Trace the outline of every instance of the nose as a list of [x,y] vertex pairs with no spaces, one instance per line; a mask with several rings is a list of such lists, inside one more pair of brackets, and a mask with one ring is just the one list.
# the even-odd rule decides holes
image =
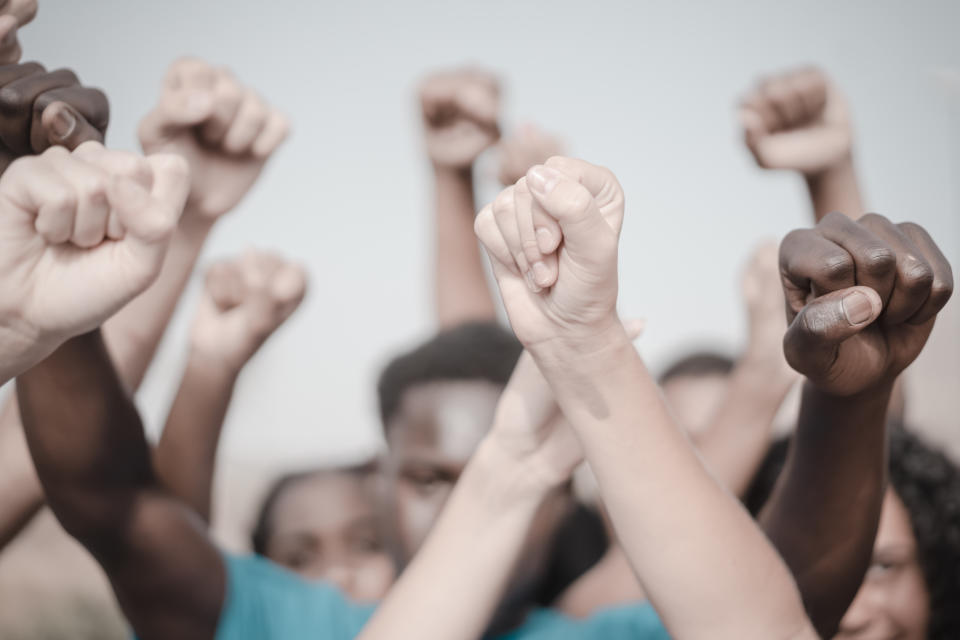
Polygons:
[[327,565],[323,571],[321,577],[325,581],[332,583],[342,591],[349,592],[353,582],[353,573],[350,568],[340,563]]
[[853,635],[865,632],[871,625],[874,614],[868,587],[862,586],[841,621],[839,630],[840,634],[849,634]]

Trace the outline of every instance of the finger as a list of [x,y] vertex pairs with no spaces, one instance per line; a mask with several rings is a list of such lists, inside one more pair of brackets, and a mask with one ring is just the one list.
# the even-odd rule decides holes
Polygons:
[[273,154],[276,149],[285,141],[289,134],[290,126],[289,121],[283,114],[276,110],[272,110],[267,117],[265,124],[261,132],[252,145],[251,150],[254,156],[261,158],[265,158]]
[[492,205],[493,216],[497,226],[512,258],[511,262],[516,265],[516,271],[525,278],[528,286],[533,292],[538,292],[542,289],[537,286],[532,277],[530,270],[530,264],[527,260],[523,251],[516,220],[516,210],[514,192],[516,187],[508,187],[499,194]]
[[883,309],[882,301],[877,293],[868,287],[857,286],[832,292],[813,300],[800,311],[790,324],[784,338],[784,353],[789,364],[800,373],[809,377],[815,382],[843,373],[832,370],[841,344],[859,333],[875,321]]
[[499,229],[494,216],[492,204],[488,204],[477,214],[474,224],[475,233],[489,256],[492,263],[500,264],[515,275],[520,275],[510,250]]
[[538,287],[545,288],[552,286],[556,280],[556,260],[549,261],[553,269],[547,265],[546,257],[541,254],[534,224],[533,205],[534,201],[526,184],[526,178],[521,178],[516,184],[513,191],[514,199],[515,218],[521,249],[527,262],[530,266],[531,271],[529,275]]
[[109,210],[106,191],[108,175],[103,169],[70,154],[61,148],[58,153],[53,150],[45,155],[56,170],[71,183],[77,198],[77,205],[70,242],[81,248],[88,248],[96,246],[102,242],[105,236]]
[[885,324],[894,325],[902,323],[912,316],[923,306],[930,294],[934,275],[932,266],[928,263],[924,255],[908,236],[886,218],[876,214],[867,214],[858,219],[857,224],[867,228],[893,250],[896,260],[893,278],[894,282],[890,296],[886,299],[882,320]]
[[918,225],[909,222],[898,225],[900,229],[913,243],[923,255],[933,271],[933,277],[926,302],[906,321],[911,324],[920,325],[925,323],[935,316],[945,305],[952,295],[954,284],[951,266],[949,262],[925,229]]
[[[54,103],[59,102],[66,103],[88,123],[101,134],[98,139],[102,140],[108,126],[110,113],[109,102],[105,94],[97,88],[77,86],[51,90],[38,96],[34,103],[34,127],[42,123],[44,112]],[[32,132],[35,150],[38,142],[43,144],[48,142],[45,130],[40,126],[39,137],[36,132]]]
[[789,130],[758,138],[751,148],[762,162],[762,167],[770,169],[793,169],[805,173],[816,171],[844,154],[851,144],[848,132],[826,127],[813,127],[805,130]]
[[482,84],[472,82],[468,82],[461,85],[454,94],[453,99],[456,105],[466,117],[482,127],[489,129],[498,129],[497,119],[499,112],[499,99],[497,93]]
[[9,64],[16,63],[21,57],[22,53],[22,49],[18,39],[18,27],[20,26],[16,17],[9,14],[0,15],[0,64]]
[[817,232],[847,251],[853,260],[855,284],[870,287],[879,294],[886,307],[890,302],[897,276],[897,256],[896,247],[891,246],[887,237],[879,237],[867,225],[856,222],[839,213],[830,213],[822,219],[816,228]]
[[173,92],[168,92],[163,95],[158,103],[140,122],[138,128],[138,137],[144,149],[149,149],[186,129],[200,125],[212,116],[214,108],[214,99],[212,91],[208,89],[197,88]]
[[[80,145],[76,150],[73,155],[99,167],[111,175],[131,179],[148,191],[153,188],[153,173],[146,159],[140,155],[129,151],[108,150],[101,144],[97,142],[87,142]],[[106,232],[108,238],[118,240],[124,237],[125,231],[117,211],[111,207],[108,217]]]
[[770,133],[782,127],[780,115],[771,103],[769,99],[761,90],[757,89],[750,93],[741,100],[740,106],[741,110],[748,110],[756,115],[760,120],[762,124],[761,133]]
[[619,234],[622,221],[624,198],[623,190],[616,177],[609,169],[579,159],[560,156],[554,156],[545,161],[544,166],[554,169],[583,185],[593,197],[601,213],[610,226]]
[[790,81],[803,103],[806,117],[811,120],[821,116],[826,105],[828,92],[828,85],[825,75],[819,70],[815,68],[806,68],[798,71],[790,77]]
[[208,268],[205,285],[206,290],[217,308],[224,311],[234,308],[243,302],[244,294],[243,278],[239,268],[235,262],[224,261],[216,263]]
[[217,80],[213,90],[213,98],[214,104],[211,116],[200,128],[200,137],[208,144],[214,146],[220,146],[236,116],[244,96],[243,91],[231,73],[227,69],[222,69],[217,72]]
[[19,26],[24,26],[31,22],[36,16],[38,8],[37,0],[10,0],[7,7],[6,5],[3,10],[8,11],[17,19]]
[[34,227],[39,235],[49,244],[61,244],[67,242],[72,235],[77,206],[77,196],[69,180],[53,167],[48,158],[37,159],[25,158],[13,163],[4,176],[4,182],[10,184],[15,198],[24,210],[36,212]]
[[108,196],[111,206],[116,210],[120,222],[126,231],[125,239],[135,250],[140,250],[148,261],[162,260],[166,244],[176,225],[183,208],[189,186],[189,179],[186,161],[179,156],[168,154],[154,154],[146,159],[154,175],[153,188],[149,191],[136,181],[114,174],[108,186]]
[[89,123],[83,116],[67,103],[58,101],[50,104],[42,112],[39,130],[45,137],[42,143],[33,142],[34,149],[44,149],[50,146],[62,146],[72,151],[85,142],[92,141],[103,142],[103,136],[101,131]]
[[625,331],[628,337],[631,341],[635,340],[642,335],[647,325],[647,320],[644,318],[630,318],[632,319],[623,320],[622,323]]
[[855,269],[853,259],[848,252],[813,229],[792,230],[781,242],[779,256],[780,271],[787,305],[788,321],[792,321],[797,313],[806,305],[809,299],[831,292],[855,286]]
[[34,102],[42,93],[55,89],[79,84],[76,74],[67,69],[60,69],[52,72],[32,74],[13,81],[0,88],[0,113],[5,123],[0,130],[0,137],[7,146],[16,152],[25,154],[32,152],[31,141],[31,130]]
[[223,148],[229,153],[240,155],[249,152],[256,138],[261,134],[266,124],[269,111],[259,96],[253,90],[247,90],[242,101],[235,118],[224,137]]
[[283,313],[285,317],[290,315],[302,301],[305,295],[307,286],[307,277],[306,272],[299,264],[284,264],[273,277],[272,288],[275,298],[280,301],[283,306]]
[[806,111],[806,106],[801,96],[794,88],[789,80],[782,77],[778,77],[769,80],[761,86],[761,90],[777,114],[782,128],[791,128],[803,123]]

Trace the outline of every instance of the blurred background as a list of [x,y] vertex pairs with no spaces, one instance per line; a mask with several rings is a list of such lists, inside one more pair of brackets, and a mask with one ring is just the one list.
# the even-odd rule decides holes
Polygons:
[[[224,65],[292,117],[294,134],[270,164],[253,193],[215,232],[198,271],[215,258],[234,255],[251,245],[278,249],[308,265],[311,277],[309,296],[299,311],[246,369],[231,407],[221,452],[234,468],[348,461],[368,455],[380,445],[374,382],[389,357],[433,332],[431,175],[422,144],[415,90],[419,77],[437,67],[472,63],[494,70],[503,79],[505,132],[528,120],[562,136],[571,153],[612,168],[627,193],[627,216],[622,242],[621,312],[649,319],[640,347],[654,369],[696,345],[734,352],[745,336],[745,319],[739,292],[739,271],[754,244],[811,222],[804,187],[797,176],[758,170],[740,138],[735,108],[739,96],[764,74],[803,64],[820,64],[848,96],[856,132],[855,158],[869,208],[899,221],[909,219],[925,225],[955,266],[960,259],[960,3],[946,1],[750,2],[481,1],[331,2],[227,0],[140,2],[128,0],[41,0],[39,18],[21,33],[25,59],[74,68],[84,83],[105,89],[113,105],[108,145],[137,150],[136,124],[157,98],[163,73],[173,58],[190,54]],[[907,382],[909,419],[939,442],[947,441],[960,413],[960,303],[953,299]],[[175,391],[186,349],[185,332],[195,298],[189,291],[139,399],[154,434]],[[479,176],[479,199],[491,199],[497,190],[492,162]],[[960,431],[954,429],[949,446],[960,452]]]

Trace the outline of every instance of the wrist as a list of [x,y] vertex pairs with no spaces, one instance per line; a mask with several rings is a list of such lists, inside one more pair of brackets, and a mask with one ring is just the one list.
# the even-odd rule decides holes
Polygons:
[[774,347],[762,347],[750,345],[738,360],[732,372],[733,378],[756,386],[758,390],[764,390],[769,391],[771,395],[788,391],[801,376],[789,366],[783,354],[782,346],[778,344]]
[[196,344],[191,344],[188,356],[186,371],[193,376],[214,383],[233,384],[242,369],[244,360],[235,356],[232,356],[215,349],[209,349]]
[[492,432],[480,443],[470,463],[469,483],[473,483],[473,489],[481,499],[496,508],[507,506],[526,506],[535,508],[553,491],[561,485],[538,468],[533,456],[518,454],[503,442],[496,432]]
[[852,151],[848,149],[840,158],[826,166],[804,174],[804,177],[807,182],[809,188],[813,191],[821,187],[825,182],[829,182],[838,177],[845,177],[854,175],[853,158]]
[[180,234],[191,238],[195,238],[202,242],[212,230],[219,217],[206,215],[188,201],[181,216],[177,229]]
[[619,318],[615,313],[596,322],[557,332],[551,337],[529,342],[524,345],[545,372],[544,368],[553,369],[574,365],[578,371],[589,371],[595,368],[602,368],[626,350],[634,351],[633,346]]

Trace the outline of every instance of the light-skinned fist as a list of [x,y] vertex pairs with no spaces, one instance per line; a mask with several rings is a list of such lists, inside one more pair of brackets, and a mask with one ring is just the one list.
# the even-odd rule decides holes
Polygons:
[[215,264],[208,270],[204,289],[191,333],[192,352],[210,362],[216,362],[238,372],[268,338],[297,308],[305,295],[307,278],[304,268],[272,253],[250,250],[239,258]]
[[190,165],[192,178],[187,213],[212,222],[237,205],[253,185],[268,159],[288,136],[289,123],[286,117],[268,104],[253,90],[240,84],[230,71],[194,58],[184,58],[173,63],[167,72],[158,104],[142,120],[139,127],[139,138],[145,153],[166,152],[183,156]]
[[432,74],[421,83],[419,91],[427,151],[435,167],[458,170],[468,170],[482,152],[496,143],[499,138],[498,120],[500,104],[499,86],[496,77],[489,73],[475,69],[460,69]]
[[498,146],[498,156],[499,164],[498,177],[501,183],[506,186],[513,185],[521,178],[525,176],[530,167],[546,162],[549,158],[563,154],[563,146],[559,139],[541,130],[533,124],[525,124],[518,129],[513,136],[503,139]]
[[616,310],[617,290],[617,251],[624,210],[623,190],[610,170],[580,160],[556,157],[530,169],[524,178],[505,190],[476,216],[475,230],[491,260],[509,318],[517,337],[529,348],[557,337],[583,338],[619,325]]
[[20,357],[35,362],[67,338],[94,329],[150,285],[161,268],[172,233],[183,210],[189,183],[187,164],[178,156],[158,155],[145,158],[132,153],[108,150],[98,143],[87,142],[71,153],[61,147],[51,147],[41,155],[22,158],[13,163],[0,179],[0,296],[7,339],[13,338],[23,347]]
[[760,245],[753,252],[741,278],[741,290],[748,317],[748,342],[743,356],[749,363],[769,376],[770,381],[782,380],[789,383],[797,379],[797,374],[787,363],[782,350],[783,337],[787,327],[784,315],[785,301],[780,278],[778,254],[778,243],[770,241]]
[[781,243],[780,268],[790,324],[783,342],[787,361],[819,389],[834,395],[849,395],[890,383],[919,355],[932,329],[936,316],[953,293],[951,266],[924,228],[912,223],[894,224],[884,217],[870,213],[854,221],[838,213],[831,213],[812,229],[792,231]]
[[805,68],[784,73],[762,81],[741,100],[739,114],[746,144],[759,166],[764,168],[793,170],[809,176],[816,176],[851,158],[852,131],[849,113],[845,99],[822,71],[814,68]]

